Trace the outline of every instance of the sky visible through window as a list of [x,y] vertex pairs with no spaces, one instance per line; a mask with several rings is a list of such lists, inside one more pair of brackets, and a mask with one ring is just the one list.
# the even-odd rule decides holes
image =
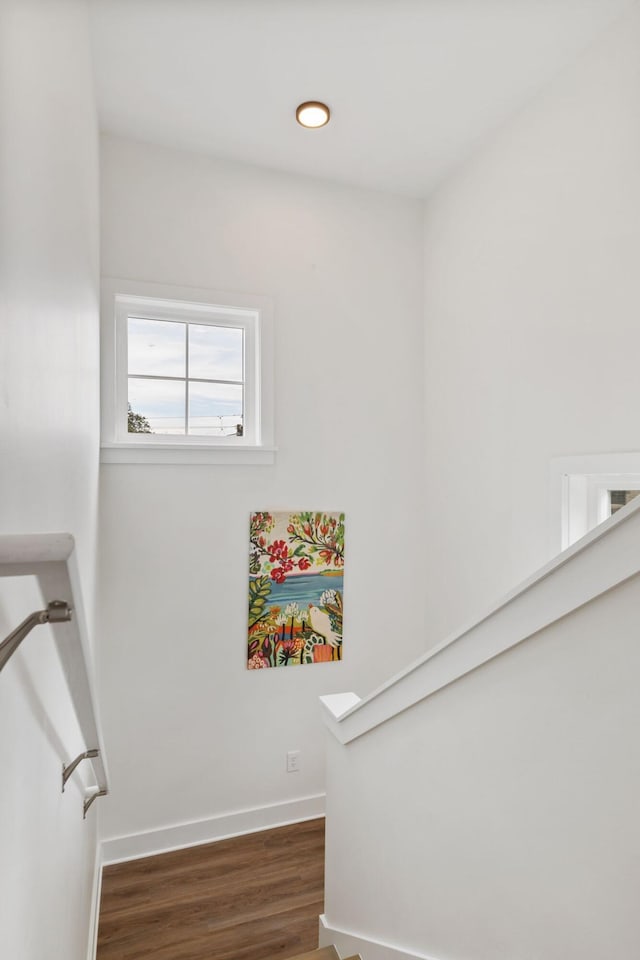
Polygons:
[[132,411],[147,420],[153,432],[158,434],[223,436],[236,434],[243,423],[243,403],[244,333],[241,328],[213,325],[128,317],[128,401]]

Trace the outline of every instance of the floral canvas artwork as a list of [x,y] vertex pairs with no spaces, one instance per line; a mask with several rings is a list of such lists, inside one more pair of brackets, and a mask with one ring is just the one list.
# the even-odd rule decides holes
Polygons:
[[342,660],[343,625],[344,513],[310,512],[259,512],[251,513],[250,521],[249,606],[248,635],[248,669],[259,669]]

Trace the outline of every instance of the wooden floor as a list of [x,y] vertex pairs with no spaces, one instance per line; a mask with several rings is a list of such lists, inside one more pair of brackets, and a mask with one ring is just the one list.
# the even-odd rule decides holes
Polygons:
[[315,949],[318,943],[318,915],[323,912],[324,854],[324,819],[316,820],[107,867],[103,872],[97,960],[280,960]]

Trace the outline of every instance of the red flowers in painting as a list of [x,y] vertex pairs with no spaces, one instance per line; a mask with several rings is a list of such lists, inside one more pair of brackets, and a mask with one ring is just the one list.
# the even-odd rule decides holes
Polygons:
[[268,547],[269,558],[273,562],[287,558],[289,551],[287,546],[283,540],[276,540],[273,544]]
[[[340,522],[332,515],[308,512],[290,515],[287,527],[288,542],[284,539],[276,539],[270,542],[269,534],[273,531],[275,524],[273,515],[267,512],[252,513],[250,539],[251,546],[250,573],[256,575],[263,571],[274,583],[284,583],[289,573],[309,571],[320,562],[323,566],[341,568],[344,564],[344,538],[343,515],[340,515]],[[273,568],[263,567],[264,558]]]
[[272,563],[280,564],[272,570],[270,576],[277,583],[282,583],[286,580],[286,575],[292,571],[296,562],[295,560],[289,558],[289,548],[283,540],[277,540],[267,548],[269,559]]

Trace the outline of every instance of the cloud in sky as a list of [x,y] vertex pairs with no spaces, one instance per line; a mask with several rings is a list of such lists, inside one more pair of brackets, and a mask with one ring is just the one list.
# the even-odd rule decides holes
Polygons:
[[140,318],[128,318],[128,374],[182,377],[186,375],[187,339],[189,348],[189,377],[240,382],[243,378],[243,330],[239,328]]

